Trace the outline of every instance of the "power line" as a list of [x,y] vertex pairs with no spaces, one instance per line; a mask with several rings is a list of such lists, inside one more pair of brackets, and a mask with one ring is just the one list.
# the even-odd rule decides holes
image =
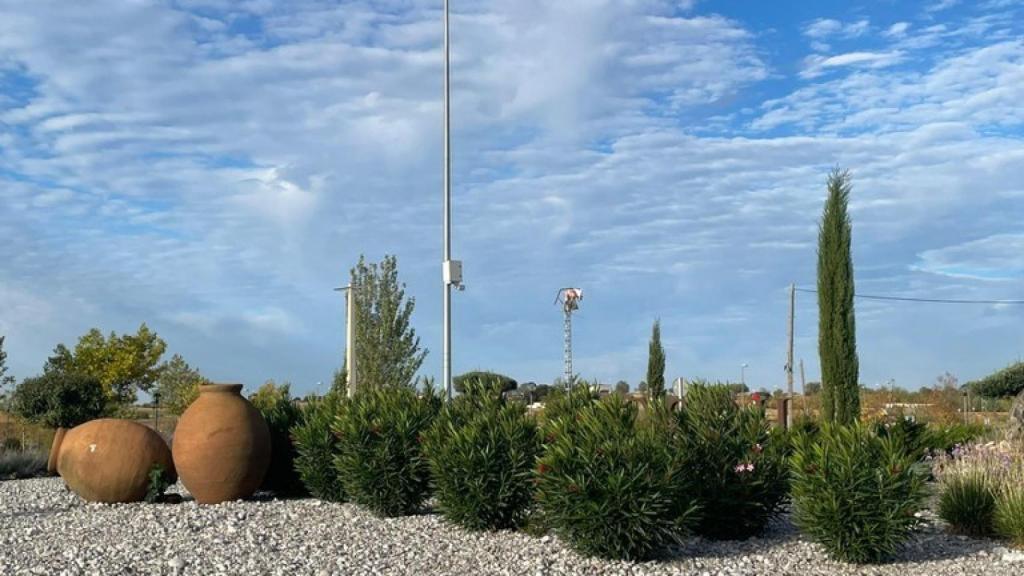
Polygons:
[[[1024,305],[1024,300],[988,300],[954,299],[921,298],[859,294],[855,294],[854,298],[891,301],[899,301],[948,304],[977,304],[1000,305]],[[796,288],[795,291],[806,293],[817,293],[817,290],[804,288]]]

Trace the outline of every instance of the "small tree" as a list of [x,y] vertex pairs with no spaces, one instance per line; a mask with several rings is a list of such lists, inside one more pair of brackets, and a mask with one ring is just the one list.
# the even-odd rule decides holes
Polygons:
[[460,375],[453,378],[453,388],[460,394],[466,393],[467,388],[467,384],[479,382],[487,384],[486,389],[491,390],[493,385],[500,385],[500,390],[502,393],[511,391],[517,389],[517,381],[510,377],[497,373],[486,371],[472,371]]
[[662,398],[665,394],[665,353],[661,343],[661,339],[660,320],[656,320],[653,325],[651,339],[649,345],[649,356],[647,370],[647,380],[646,378],[648,392],[651,398]]
[[615,384],[615,392],[616,394],[624,396],[628,394],[630,390],[629,384],[625,381],[621,380]]
[[169,413],[180,415],[199,396],[199,385],[208,384],[209,380],[202,376],[198,370],[191,367],[179,354],[175,354],[171,359],[162,365],[155,389],[160,395],[161,403]]
[[858,379],[859,371],[856,344],[854,301],[854,281],[851,251],[852,226],[848,212],[851,178],[849,172],[837,168],[828,177],[828,194],[819,230],[818,265],[819,347],[822,375],[822,409],[825,419],[843,424],[854,422],[859,418],[860,408]]
[[412,385],[414,377],[427,355],[427,350],[421,350],[419,338],[411,325],[411,318],[415,305],[415,299],[406,297],[405,284],[398,281],[397,257],[388,255],[379,263],[368,263],[362,255],[357,265],[351,272],[351,282],[355,297],[355,352],[357,360],[357,386],[368,385],[372,387],[407,387]]
[[120,404],[130,404],[136,400],[136,390],[149,391],[158,379],[160,371],[160,360],[166,348],[166,343],[143,323],[136,333],[118,336],[114,331],[107,338],[97,329],[93,329],[79,339],[73,353],[61,344],[55,351],[55,356],[48,361],[48,366],[59,371],[73,371],[91,375],[100,381],[109,399]]
[[8,370],[6,363],[7,354],[3,349],[5,340],[5,336],[0,336],[0,401],[4,400],[6,396],[6,391],[7,387],[12,386],[15,382],[15,377],[6,374]]
[[93,376],[75,372],[50,372],[38,377],[25,379],[15,390],[13,397],[13,407],[16,414],[30,421],[51,428],[59,427],[70,428],[107,414],[107,398],[100,382]]

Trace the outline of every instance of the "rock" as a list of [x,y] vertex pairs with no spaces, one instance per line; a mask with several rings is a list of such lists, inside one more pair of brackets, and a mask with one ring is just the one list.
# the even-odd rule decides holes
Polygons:
[[1012,551],[1002,555],[1001,558],[1002,562],[1007,563],[1019,563],[1024,562],[1024,552],[1020,551]]

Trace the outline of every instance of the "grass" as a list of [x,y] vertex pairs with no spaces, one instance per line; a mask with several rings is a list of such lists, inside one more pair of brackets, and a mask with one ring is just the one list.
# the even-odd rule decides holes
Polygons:
[[12,480],[37,477],[46,475],[47,461],[48,455],[42,451],[34,450],[21,451],[3,450],[0,454],[0,480]]

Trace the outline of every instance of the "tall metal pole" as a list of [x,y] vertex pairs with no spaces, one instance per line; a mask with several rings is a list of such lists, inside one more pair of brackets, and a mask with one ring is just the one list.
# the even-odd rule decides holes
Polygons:
[[564,386],[567,390],[572,387],[573,374],[572,359],[572,326],[571,315],[572,311],[568,300],[564,306],[564,373],[565,381]]
[[447,273],[451,259],[451,160],[450,137],[450,71],[449,0],[444,0],[443,30],[444,38],[444,94],[443,98],[444,168],[443,184],[444,190],[443,208],[444,214],[443,233],[444,237],[443,260],[443,361],[442,376],[446,400],[452,398],[451,349],[451,283]]
[[350,398],[354,396],[357,384],[357,363],[355,349],[355,284],[350,284],[344,287],[335,288],[335,291],[342,291],[346,292],[346,343],[345,356],[346,378],[346,395]]
[[351,284],[347,287],[346,294],[346,364],[347,370],[346,381],[347,397],[352,398],[355,394],[357,383],[357,361],[355,351],[355,286]]
[[787,386],[788,397],[792,398],[794,393],[794,328],[795,306],[795,284],[791,284],[790,289],[790,301],[788,331],[788,353],[786,366]]

